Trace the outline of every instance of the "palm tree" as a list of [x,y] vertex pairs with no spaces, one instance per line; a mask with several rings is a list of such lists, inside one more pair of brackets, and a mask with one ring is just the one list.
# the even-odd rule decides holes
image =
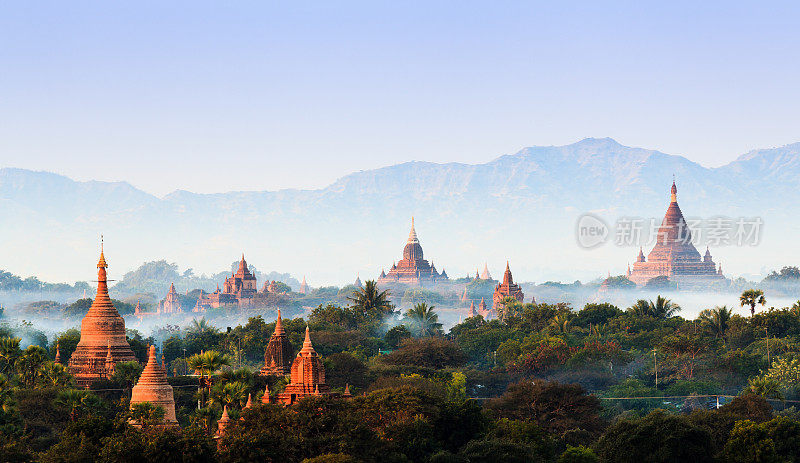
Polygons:
[[755,306],[759,304],[765,307],[766,301],[763,290],[749,289],[743,292],[740,297],[740,303],[741,307],[749,306],[751,311],[751,316],[753,316],[755,312]]
[[656,318],[670,318],[677,314],[681,309],[679,305],[659,295],[656,300],[655,304],[651,303],[653,307],[653,313]]
[[715,337],[723,339],[723,347],[725,340],[726,334],[733,311],[732,309],[728,309],[727,306],[718,306],[712,309],[706,309],[700,312],[698,318],[704,326],[708,328]]
[[347,298],[351,303],[351,307],[358,310],[365,318],[372,319],[379,319],[391,314],[393,311],[394,307],[389,300],[390,291],[386,290],[382,291],[378,291],[377,283],[373,280],[367,280],[363,287],[352,292],[352,295]]
[[48,354],[46,350],[40,346],[36,345],[32,345],[27,347],[17,359],[15,363],[18,374],[21,375],[23,384],[28,387],[33,387],[41,367],[48,361]]
[[114,369],[113,380],[117,381],[125,385],[125,395],[130,396],[130,390],[137,381],[142,372],[144,367],[139,362],[134,360],[135,361],[121,362],[116,364]]
[[206,398],[210,389],[210,376],[224,365],[230,365],[231,361],[230,356],[211,350],[199,354],[195,354],[187,359],[188,367],[200,375],[200,385],[203,390],[202,403],[205,404]]
[[72,377],[65,365],[48,362],[40,367],[38,374],[39,377],[46,386],[53,387],[63,387],[71,384],[72,380]]
[[432,336],[441,333],[442,329],[442,324],[438,322],[438,316],[433,310],[435,306],[428,306],[425,302],[416,304],[413,308],[408,310],[405,315],[406,322],[410,329],[410,331],[418,337]]
[[0,357],[3,361],[3,365],[0,372],[4,372],[7,369],[12,369],[17,359],[21,354],[20,346],[21,338],[0,337]]
[[784,398],[780,384],[775,379],[760,377],[751,378],[747,387],[744,392],[760,396],[767,399],[772,398],[783,400]]
[[637,316],[647,316],[664,319],[672,317],[680,311],[681,307],[677,304],[659,295],[655,302],[642,299],[638,300],[635,304],[628,309],[628,312]]
[[219,330],[213,326],[206,321],[204,317],[200,319],[194,319],[190,325],[187,329],[187,333],[196,335],[201,336],[207,333],[215,333]]
[[101,403],[95,394],[85,390],[68,389],[59,393],[54,402],[55,405],[69,410],[70,420],[74,422],[77,416],[80,411],[95,408]]
[[246,401],[249,388],[247,384],[237,381],[223,383],[220,387],[215,387],[212,393],[211,403],[217,403],[221,406],[227,405],[229,409],[238,408],[242,406]]
[[569,332],[571,328],[571,322],[569,318],[566,314],[561,313],[555,316],[550,322],[550,326],[556,333],[565,334]]

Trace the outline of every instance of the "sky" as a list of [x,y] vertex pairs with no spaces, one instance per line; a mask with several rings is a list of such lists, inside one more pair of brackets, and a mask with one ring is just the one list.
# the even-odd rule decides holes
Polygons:
[[413,160],[478,163],[533,145],[562,145],[588,137],[612,137],[621,143],[681,155],[706,166],[721,166],[747,151],[800,141],[800,70],[797,2],[504,2],[500,1],[404,2],[208,2],[195,0],[190,2],[2,2],[0,13],[0,166],[52,171],[80,180],[124,180],[159,197],[177,189],[202,192],[322,187],[351,172]]

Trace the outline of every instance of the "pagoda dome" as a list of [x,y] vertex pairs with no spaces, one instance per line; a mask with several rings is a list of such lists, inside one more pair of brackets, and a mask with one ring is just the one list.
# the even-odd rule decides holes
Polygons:
[[418,261],[423,260],[423,251],[418,239],[416,232],[415,233],[414,220],[412,216],[412,225],[408,240],[403,252],[404,260],[409,261]]
[[132,389],[132,393],[130,402],[132,406],[137,403],[148,402],[163,407],[165,414],[164,418],[166,426],[177,426],[173,388],[168,382],[165,367],[159,363],[156,357],[156,350],[155,346],[150,346],[148,354],[148,361],[137,383]]

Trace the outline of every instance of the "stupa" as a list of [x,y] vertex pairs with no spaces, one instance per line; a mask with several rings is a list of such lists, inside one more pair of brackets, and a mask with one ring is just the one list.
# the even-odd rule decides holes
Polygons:
[[307,326],[304,343],[302,348],[295,358],[291,368],[291,382],[285,387],[284,391],[277,396],[277,402],[287,405],[293,404],[305,397],[313,395],[325,395],[330,394],[330,388],[325,381],[325,372],[322,359],[313,348],[310,336],[309,328]]
[[177,426],[173,388],[169,384],[167,380],[167,373],[165,367],[159,363],[156,357],[156,350],[155,346],[150,346],[149,351],[148,361],[136,384],[133,388],[130,402],[131,406],[138,403],[148,402],[162,407],[165,411],[164,420],[164,426],[168,427]]
[[272,375],[284,375],[289,374],[291,370],[292,348],[282,324],[282,319],[280,309],[278,309],[278,314],[275,329],[270,339],[266,348],[264,366],[260,369],[260,374],[265,376]]
[[82,387],[87,387],[97,380],[109,378],[113,375],[114,368],[117,363],[137,360],[126,338],[125,322],[113,305],[108,293],[106,268],[108,267],[104,255],[101,241],[101,253],[97,266],[98,270],[97,293],[92,305],[82,320],[80,340],[68,363],[69,371],[75,378],[78,385]]
[[677,203],[677,188],[674,180],[671,189],[671,196],[670,203],[658,231],[656,243],[646,258],[641,248],[632,270],[628,270],[627,277],[638,285],[645,285],[649,280],[661,276],[666,276],[670,281],[678,283],[680,287],[705,286],[712,282],[725,280],[723,276],[713,261],[708,248],[703,258],[692,243],[692,237],[691,232]]

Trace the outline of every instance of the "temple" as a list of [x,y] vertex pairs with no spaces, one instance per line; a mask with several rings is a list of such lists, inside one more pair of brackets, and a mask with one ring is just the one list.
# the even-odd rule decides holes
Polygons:
[[414,221],[412,216],[412,224],[408,239],[403,252],[403,259],[393,265],[388,273],[380,277],[377,282],[379,284],[385,284],[400,283],[414,285],[418,285],[422,283],[429,282],[445,281],[448,279],[447,274],[443,270],[441,274],[437,272],[435,266],[423,258],[423,251],[415,230]]
[[502,309],[505,298],[510,297],[515,298],[518,302],[523,302],[524,298],[524,295],[519,285],[515,284],[510,269],[508,261],[507,266],[503,277],[503,281],[496,286],[493,296],[493,311],[498,315]]
[[193,311],[201,311],[206,308],[218,308],[224,306],[252,307],[257,290],[257,283],[256,278],[250,271],[248,267],[243,254],[237,272],[226,278],[222,289],[218,287],[214,292],[205,296],[202,293]]
[[117,363],[137,360],[126,338],[125,322],[113,305],[108,293],[106,268],[108,268],[101,245],[101,254],[97,265],[98,271],[98,283],[96,296],[90,308],[81,323],[81,331],[80,340],[68,363],[69,371],[75,378],[78,385],[82,387],[89,387],[93,382],[111,377]]
[[168,384],[165,366],[159,363],[156,357],[156,350],[155,346],[150,346],[149,351],[148,361],[137,382],[133,388],[130,403],[132,409],[134,404],[148,402],[154,405],[160,406],[165,410],[164,421],[164,427],[170,427],[177,426],[173,388]]
[[165,299],[161,304],[161,308],[160,313],[167,314],[177,314],[183,312],[179,298],[174,286],[174,283],[172,283]]
[[331,395],[330,388],[326,383],[325,378],[325,371],[322,359],[313,348],[310,337],[309,329],[307,326],[304,343],[302,348],[295,358],[291,368],[291,382],[285,387],[284,391],[277,395],[277,402],[287,405],[293,404],[305,397],[316,395]]
[[305,274],[303,277],[303,280],[299,289],[298,293],[301,294],[306,294],[309,292],[309,288],[307,284]]
[[290,373],[291,370],[292,348],[282,324],[280,309],[278,309],[278,315],[275,328],[266,348],[264,365],[260,370],[260,374],[264,376],[275,375],[282,376]]
[[720,270],[713,261],[708,248],[702,258],[692,242],[691,232],[677,203],[677,188],[674,181],[671,188],[671,200],[665,215],[659,228],[656,243],[646,258],[641,248],[632,269],[628,270],[626,277],[638,285],[644,285],[653,278],[664,276],[683,287],[702,286],[712,282],[725,280]]

